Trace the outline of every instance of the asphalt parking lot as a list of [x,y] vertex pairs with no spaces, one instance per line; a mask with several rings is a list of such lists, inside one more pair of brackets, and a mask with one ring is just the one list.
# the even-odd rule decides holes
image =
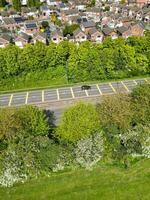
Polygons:
[[52,89],[39,90],[35,91],[20,92],[18,93],[6,94],[0,95],[0,107],[13,106],[18,106],[30,104],[37,104],[49,102],[53,102],[67,100],[82,98],[99,97],[97,96],[114,94],[120,92],[126,93],[131,92],[131,91],[136,85],[141,84],[145,82],[149,82],[150,78],[146,78],[144,79],[128,80],[116,82],[104,83],[98,84],[94,84],[90,85],[92,89],[86,90],[81,90],[81,86],[68,87],[64,88]]

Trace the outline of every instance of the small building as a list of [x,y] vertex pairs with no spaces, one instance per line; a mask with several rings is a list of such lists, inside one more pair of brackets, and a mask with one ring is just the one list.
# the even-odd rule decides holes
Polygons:
[[134,36],[143,36],[144,34],[144,27],[142,23],[136,23],[130,26],[131,35]]
[[45,44],[47,44],[47,36],[45,32],[39,32],[35,34],[33,38],[33,42],[36,43],[37,41],[41,42]]
[[29,37],[31,37],[27,34],[22,32],[18,35],[19,36],[15,38],[15,45],[21,48],[22,48],[27,44],[29,43]]
[[88,34],[89,34],[89,37],[92,42],[97,42],[101,43],[103,41],[103,37],[104,37],[102,32],[101,32],[95,28],[94,28],[90,30]]
[[86,21],[88,22],[83,22],[81,23],[81,27],[82,31],[85,31],[83,32],[88,33],[91,29],[95,28],[96,25],[95,24],[93,21]]
[[118,35],[121,36],[126,39],[131,36],[131,32],[129,28],[124,26],[120,27],[118,27],[117,30]]
[[110,38],[115,39],[119,36],[118,35],[115,30],[110,28],[107,26],[105,26],[102,31],[105,37],[112,37]]
[[6,34],[2,34],[1,36],[0,34],[0,48],[3,48],[10,44],[11,39],[12,39],[10,35]]
[[79,28],[73,32],[74,40],[75,42],[79,43],[83,42],[87,40],[87,35]]
[[55,31],[51,33],[51,41],[57,44],[58,44],[63,41],[64,38],[62,32],[59,30],[55,30]]
[[32,35],[38,32],[38,27],[36,22],[26,22],[24,25],[25,32],[30,35]]

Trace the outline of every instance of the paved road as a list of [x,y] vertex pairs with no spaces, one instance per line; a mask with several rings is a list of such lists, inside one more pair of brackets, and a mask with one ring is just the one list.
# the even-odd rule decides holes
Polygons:
[[27,105],[31,104],[36,105],[45,103],[58,102],[70,100],[83,98],[98,97],[103,95],[107,95],[114,94],[118,92],[122,92],[127,93],[131,91],[136,85],[141,84],[145,82],[149,82],[150,78],[146,78],[144,79],[129,80],[123,81],[106,83],[96,84],[92,84],[90,90],[81,90],[81,86],[67,87],[55,89],[49,89],[32,91],[22,92],[17,93],[7,94],[0,95],[0,107],[15,106]]

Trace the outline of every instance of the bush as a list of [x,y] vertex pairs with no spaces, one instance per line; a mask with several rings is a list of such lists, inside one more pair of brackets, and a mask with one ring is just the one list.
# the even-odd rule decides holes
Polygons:
[[98,132],[99,128],[99,122],[97,113],[95,108],[93,105],[80,102],[65,110],[62,116],[61,122],[59,127],[57,128],[56,135],[60,138],[58,139],[63,140],[67,142],[71,142],[73,143],[83,138],[90,136],[90,135]]
[[85,168],[90,169],[99,161],[100,161],[103,155],[103,149],[104,149],[103,145],[103,140],[102,133],[98,133],[100,134],[94,134],[87,138],[79,140],[75,146],[74,151],[75,160],[80,166]]

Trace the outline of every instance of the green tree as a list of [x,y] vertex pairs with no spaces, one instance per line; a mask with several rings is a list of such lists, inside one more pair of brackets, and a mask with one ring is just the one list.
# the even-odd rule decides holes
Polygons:
[[75,105],[65,110],[62,116],[61,122],[59,127],[57,129],[56,133],[59,138],[68,142],[73,142],[73,143],[83,138],[90,136],[91,134],[98,133],[99,131],[99,122],[97,113],[94,106],[90,104],[87,104],[80,102]]
[[132,108],[130,99],[127,95],[123,94],[116,94],[116,95],[104,97],[102,102],[97,105],[97,109],[99,116],[99,120],[103,128],[108,136],[112,136],[115,134],[119,134],[126,131],[127,130],[131,127],[132,123],[133,112],[131,108]]
[[33,106],[25,106],[16,111],[15,116],[16,120],[18,117],[21,121],[21,123],[22,129],[27,133],[36,136],[40,135],[41,136],[48,135],[49,131],[48,119],[47,118],[44,112],[38,108]]
[[40,5],[40,0],[28,0],[27,3],[28,7],[39,7]]
[[16,11],[21,11],[21,1],[19,0],[12,0],[13,6]]
[[63,35],[66,37],[68,34],[72,36],[74,31],[79,28],[79,24],[74,24],[70,25],[66,25],[63,30]]
[[2,66],[1,64],[2,70],[7,78],[8,77],[9,77],[19,74],[19,68],[18,61],[18,57],[21,51],[18,46],[12,45],[8,45],[7,47],[2,50],[2,56],[4,60],[2,62]]
[[137,124],[149,125],[150,121],[150,90],[150,83],[146,84],[140,85],[133,89],[133,90],[131,94],[132,105],[134,110],[134,123]]
[[0,7],[4,7],[6,4],[6,0],[0,0]]

